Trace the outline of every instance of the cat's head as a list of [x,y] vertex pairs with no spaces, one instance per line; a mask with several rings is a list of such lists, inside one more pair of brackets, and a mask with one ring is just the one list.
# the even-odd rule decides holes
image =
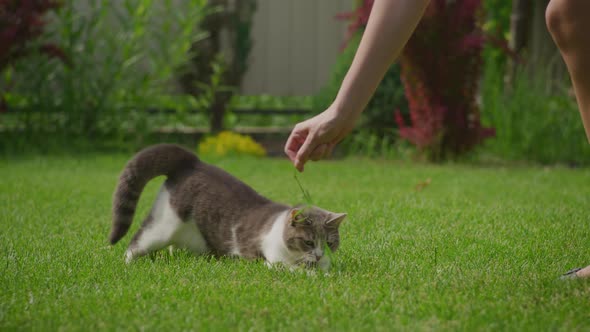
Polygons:
[[302,263],[308,266],[316,266],[325,267],[329,266],[329,258],[326,253],[327,247],[332,252],[336,251],[339,246],[339,226],[346,216],[344,213],[335,213],[318,208],[318,207],[309,206],[307,207],[296,207],[290,210],[287,217],[285,230],[283,236],[287,247],[293,257],[298,257],[297,263]]

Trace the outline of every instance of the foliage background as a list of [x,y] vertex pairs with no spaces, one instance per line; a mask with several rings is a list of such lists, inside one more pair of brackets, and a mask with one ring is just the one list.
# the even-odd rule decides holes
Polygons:
[[147,109],[171,104],[181,111],[187,107],[199,108],[203,102],[193,98],[175,98],[172,87],[177,70],[187,59],[192,41],[204,37],[197,29],[198,23],[206,14],[206,0],[194,0],[178,3],[172,0],[158,1],[108,1],[91,0],[83,2],[66,1],[54,14],[41,39],[53,41],[60,46],[72,65],[65,66],[57,61],[37,54],[15,62],[3,73],[4,87],[3,93],[12,112],[6,116],[6,123],[14,135],[9,140],[13,149],[20,144],[24,146],[47,141],[50,137],[60,144],[72,144],[80,139],[98,145],[104,140],[118,140],[121,144],[125,139],[125,134],[131,132],[136,139],[140,139],[150,124],[145,115]]

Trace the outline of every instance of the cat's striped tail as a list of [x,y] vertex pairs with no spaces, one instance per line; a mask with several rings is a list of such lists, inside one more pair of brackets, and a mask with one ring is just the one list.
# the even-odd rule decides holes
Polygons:
[[158,176],[165,175],[193,168],[199,163],[198,157],[188,150],[177,145],[169,144],[160,144],[145,149],[137,153],[127,164],[121,174],[113,197],[112,218],[112,227],[109,239],[111,244],[117,243],[127,232],[132,222],[138,200],[143,189],[150,180]]

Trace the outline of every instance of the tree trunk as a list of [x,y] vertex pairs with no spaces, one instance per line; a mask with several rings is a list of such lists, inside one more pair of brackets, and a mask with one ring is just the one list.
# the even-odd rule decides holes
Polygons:
[[215,95],[215,99],[211,106],[210,123],[210,130],[212,134],[216,134],[220,132],[224,129],[224,122],[226,107],[227,104],[231,98],[233,93],[230,91],[218,91]]
[[219,53],[224,53],[223,71],[219,88],[223,88],[223,91],[214,91],[213,99],[209,111],[210,130],[214,133],[223,130],[225,108],[232,96],[232,92],[228,92],[227,87],[239,88],[243,76],[247,68],[247,59],[250,52],[252,42],[250,35],[250,30],[256,6],[256,0],[208,0],[211,7],[222,9],[206,17],[201,26],[204,31],[208,32],[209,36],[193,44],[193,50],[196,54],[191,64],[180,80],[182,86],[185,91],[196,96],[201,95],[205,90],[196,83],[210,84],[210,77],[214,74],[211,65]]
[[518,53],[525,47],[526,47],[528,34],[530,25],[531,9],[531,0],[513,0],[510,31],[511,37],[509,45],[512,50]]
[[552,38],[547,28],[545,20],[545,10],[550,0],[536,0],[534,4],[531,20],[531,29],[529,37],[529,60],[531,69],[533,76],[536,72],[542,74],[547,82],[547,92],[553,92],[560,90],[556,88],[563,88],[564,82],[568,82],[568,74],[567,69],[559,51]]
[[[510,34],[509,47],[517,55],[522,56],[522,52],[527,46],[530,33],[532,10],[532,5],[531,0],[513,0],[510,21]],[[507,72],[506,83],[511,84],[517,71],[519,64],[516,59],[512,59],[509,63],[509,71]]]
[[[550,91],[563,84],[564,79],[567,78],[567,71],[559,52],[550,35],[547,29],[545,21],[545,10],[550,0],[513,0],[510,31],[511,37],[509,43],[509,47],[518,54],[520,54],[525,61],[527,72],[533,77],[539,73],[547,79],[547,89]],[[508,74],[507,83],[511,82],[517,70],[518,64],[511,61]]]

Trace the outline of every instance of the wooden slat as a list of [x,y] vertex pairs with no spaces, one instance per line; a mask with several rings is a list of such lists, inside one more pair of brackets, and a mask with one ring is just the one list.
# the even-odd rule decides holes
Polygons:
[[268,3],[270,13],[268,31],[268,35],[266,55],[267,61],[266,80],[267,84],[266,89],[270,94],[277,95],[288,95],[290,81],[288,67],[291,60],[290,46],[291,42],[287,37],[289,33],[291,18],[290,14],[293,0],[270,0]]
[[[242,134],[250,135],[263,134],[286,134],[291,133],[292,127],[237,127],[230,130],[230,131]],[[161,134],[175,134],[198,135],[209,134],[210,132],[209,128],[201,127],[161,127],[153,131]]]
[[[335,19],[336,14],[340,13],[348,10],[343,10],[342,3],[350,2],[350,0],[345,1],[335,0],[321,1],[317,1],[318,8],[317,9],[316,18],[318,21],[318,32],[317,45],[315,45],[315,52],[317,67],[315,80],[316,84],[315,89],[317,92],[327,82],[336,60],[340,52],[340,47],[343,40],[345,27],[347,23]],[[328,25],[326,22],[332,22]]]
[[[274,109],[260,109],[256,108],[250,109],[245,108],[243,109],[234,109],[232,113],[240,115],[279,115],[277,116],[286,115],[307,115],[313,113],[313,110],[309,109],[296,108]],[[148,114],[174,114],[180,111],[171,108],[149,108],[144,111]],[[16,113],[24,111],[20,108],[11,107],[6,109],[8,113]],[[185,111],[186,113],[191,114],[197,114],[203,111],[194,109]]]
[[258,0],[258,9],[254,19],[253,33],[254,47],[250,56],[250,65],[244,79],[241,90],[243,94],[310,95],[316,93],[325,84],[339,53],[339,48],[343,39],[346,24],[335,20],[334,15],[343,11],[350,11],[354,6],[354,0]]
[[288,64],[289,68],[289,72],[290,92],[300,95],[311,95],[317,92],[318,81],[316,83],[317,61],[314,50],[317,44],[317,35],[318,24],[314,14],[318,5],[316,0],[300,0],[294,2],[293,9],[291,13],[292,21],[288,37],[291,42],[291,47],[293,56]]
[[251,35],[253,40],[253,44],[248,61],[248,70],[244,77],[242,84],[241,91],[246,94],[256,94],[264,90],[267,85],[266,80],[266,75],[267,51],[268,47],[267,43],[269,30],[269,20],[270,16],[268,3],[273,0],[257,0],[257,9],[254,15],[252,26]]
[[[304,115],[311,114],[313,111],[309,109],[304,109],[291,108],[287,109],[236,109],[231,112],[240,115],[286,115]],[[150,108],[145,111],[149,114],[173,114],[178,112],[178,110],[170,108],[160,109],[154,108]],[[192,110],[187,110],[186,113],[193,114],[197,114],[203,111],[194,109]],[[11,112],[15,112],[12,109]]]
[[239,115],[251,115],[249,114],[256,115],[304,115],[311,114],[313,111],[309,109],[236,109],[232,112]]

